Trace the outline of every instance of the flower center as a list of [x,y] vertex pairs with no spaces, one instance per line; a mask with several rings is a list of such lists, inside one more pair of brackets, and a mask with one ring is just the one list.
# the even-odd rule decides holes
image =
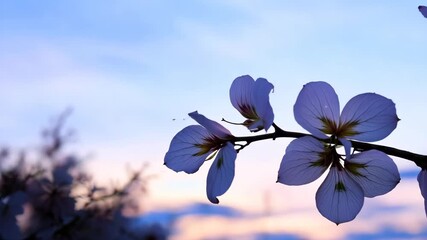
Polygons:
[[219,149],[223,146],[224,142],[225,141],[221,139],[214,136],[211,136],[204,139],[203,138],[203,143],[199,144],[194,144],[195,147],[199,148],[199,151],[196,153],[192,155],[194,156],[199,156],[203,155],[212,151],[215,151]]
[[254,108],[251,106],[245,104],[243,105],[239,105],[240,111],[241,109],[241,114],[246,118],[255,120],[259,118]]
[[321,117],[323,118],[320,118],[322,125],[321,131],[325,133],[325,134],[329,134],[338,138],[353,136],[359,134],[359,132],[355,131],[354,128],[360,123],[357,121],[351,121],[343,123],[336,124],[335,121],[329,119],[325,117]]

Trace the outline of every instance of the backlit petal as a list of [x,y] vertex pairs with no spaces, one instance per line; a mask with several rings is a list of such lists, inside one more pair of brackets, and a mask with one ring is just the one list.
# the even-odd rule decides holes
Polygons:
[[340,122],[341,120],[341,125],[346,125],[351,126],[346,132],[348,132],[347,136],[353,139],[363,141],[376,141],[381,140],[386,137],[396,128],[398,120],[399,120],[396,114],[395,104],[389,99],[374,93],[364,93],[366,94],[361,94],[354,97],[346,104],[342,112]]
[[324,217],[337,224],[338,224],[350,221],[354,219],[360,211],[364,202],[364,196],[362,188],[350,177],[346,171],[340,170],[336,167],[331,167],[330,171],[324,181],[319,188],[316,194],[316,205],[318,210]]
[[193,112],[189,113],[188,115],[201,125],[206,128],[209,132],[210,133],[221,139],[228,139],[232,137],[232,133],[220,124],[216,122],[205,117],[204,115],[200,114],[196,111]]
[[417,178],[419,185],[421,193],[424,199],[424,204],[426,216],[427,216],[427,198],[426,200],[427,194],[427,171],[426,169],[422,169],[424,170],[421,170],[417,177]]
[[350,175],[362,188],[366,197],[373,197],[387,193],[393,189],[400,182],[400,175],[397,167],[393,160],[386,154],[377,150],[369,150],[352,156],[351,159],[347,159],[344,166]]
[[274,114],[271,106],[269,100],[269,96],[270,92],[274,89],[274,86],[264,78],[258,78],[255,83],[254,85],[253,92],[253,102],[255,110],[257,114],[263,121],[263,128],[267,131],[272,124],[274,119]]
[[338,125],[340,110],[338,97],[332,87],[327,82],[310,82],[304,86],[300,93],[294,106],[294,112],[295,120],[305,129],[318,138],[326,138],[325,131],[333,127],[330,125]]
[[309,183],[315,180],[321,176],[329,166],[328,161],[322,158],[326,156],[322,154],[325,150],[323,144],[315,138],[307,136],[294,140],[290,143],[282,160],[280,167],[277,181],[287,185],[300,185]]
[[427,18],[427,7],[425,6],[419,6],[418,8],[422,15],[426,18]]
[[210,201],[216,204],[220,202],[217,197],[223,195],[230,187],[234,177],[235,171],[235,160],[238,154],[231,143],[227,142],[225,146],[219,151],[216,157],[209,170],[207,178],[207,196]]
[[176,134],[172,140],[168,151],[165,156],[164,163],[167,167],[177,172],[183,171],[187,173],[193,173],[197,171],[204,162],[209,154],[213,153],[213,151],[209,151],[204,154],[200,154],[200,148],[196,146],[203,143],[205,138],[210,136],[209,132],[201,126],[197,125],[193,125],[185,128]]
[[417,177],[417,178],[419,185],[421,193],[423,197],[423,198],[427,198],[427,171],[426,169],[422,169],[424,170],[421,170]]
[[253,108],[253,97],[252,95],[255,82],[253,78],[249,75],[245,75],[239,77],[234,80],[230,88],[230,100],[232,104],[244,117],[249,119],[253,119],[256,115]]

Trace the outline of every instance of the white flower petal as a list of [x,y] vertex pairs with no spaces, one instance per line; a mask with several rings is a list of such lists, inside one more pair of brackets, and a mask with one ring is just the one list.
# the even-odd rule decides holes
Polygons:
[[397,167],[393,160],[386,154],[377,150],[369,150],[352,156],[351,158],[346,160],[345,165],[346,170],[350,175],[362,188],[366,197],[373,197],[387,193],[393,189],[400,182],[400,175]]
[[235,162],[237,155],[236,151],[231,143],[227,142],[225,146],[221,149],[219,151],[213,163],[209,170],[207,178],[207,196],[210,201],[216,204],[220,202],[217,197],[223,195],[229,188],[234,178],[235,170]]
[[350,221],[354,219],[360,211],[364,202],[364,196],[362,188],[351,178],[345,170],[340,170],[336,167],[331,167],[330,171],[324,181],[319,188],[316,194],[316,205],[318,210],[324,217],[337,224],[338,224]]

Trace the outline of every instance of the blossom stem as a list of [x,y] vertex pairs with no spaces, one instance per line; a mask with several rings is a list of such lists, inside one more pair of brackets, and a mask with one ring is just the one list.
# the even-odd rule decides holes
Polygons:
[[[383,152],[389,155],[405,159],[414,162],[418,166],[423,169],[427,169],[427,155],[419,154],[387,146],[368,143],[356,141],[351,140],[352,146],[355,150],[360,152],[375,149]],[[306,136],[310,136],[324,142],[330,139],[321,139],[317,138],[310,134],[288,131],[283,130],[274,123],[273,122],[273,126],[275,130],[273,133],[270,133],[253,136],[234,137],[232,141],[233,143],[238,142],[246,142],[245,147],[251,143],[254,142],[268,139],[285,138],[298,138]],[[338,145],[342,145],[339,142]],[[243,147],[239,149],[240,151]]]

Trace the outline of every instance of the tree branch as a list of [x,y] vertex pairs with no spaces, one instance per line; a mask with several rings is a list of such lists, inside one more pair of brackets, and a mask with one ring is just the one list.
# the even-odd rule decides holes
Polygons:
[[[427,169],[427,155],[423,155],[391,147],[380,145],[356,141],[351,140],[352,146],[355,150],[360,152],[375,149],[383,152],[389,155],[405,159],[414,162],[418,166],[423,169]],[[312,135],[298,132],[286,131],[282,129],[273,123],[273,126],[275,130],[273,133],[270,133],[253,136],[234,137],[232,141],[233,143],[238,142],[246,142],[246,144],[240,146],[239,151],[253,142],[269,139],[284,138],[298,138],[306,136],[310,136],[324,142],[330,139],[321,139],[317,138]],[[337,144],[341,145],[340,143]]]

